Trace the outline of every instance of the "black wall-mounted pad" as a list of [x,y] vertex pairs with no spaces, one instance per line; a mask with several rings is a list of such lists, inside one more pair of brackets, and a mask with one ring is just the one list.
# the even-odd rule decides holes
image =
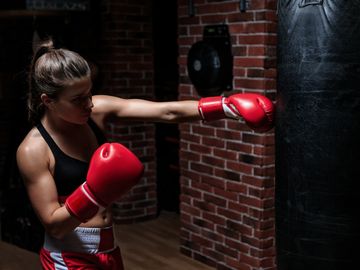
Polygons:
[[360,220],[359,215],[360,195],[360,57],[360,1],[328,0],[318,1],[278,0],[278,66],[276,124],[276,228],[277,264],[278,270],[302,270],[306,269],[331,270],[359,269],[358,259],[360,252]]
[[194,85],[199,95],[203,97],[208,96],[219,95],[226,91],[232,90],[232,84],[233,76],[232,72],[233,66],[233,59],[231,49],[231,41],[227,25],[208,25],[210,26],[205,26],[203,40],[195,43],[190,49],[188,55],[187,63],[189,78]]

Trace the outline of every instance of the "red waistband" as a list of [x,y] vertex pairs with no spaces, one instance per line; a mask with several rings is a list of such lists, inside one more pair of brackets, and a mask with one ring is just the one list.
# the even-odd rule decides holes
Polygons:
[[108,227],[106,228],[102,228],[100,232],[100,241],[98,249],[99,252],[106,251],[108,251],[114,248],[114,240],[113,227]]

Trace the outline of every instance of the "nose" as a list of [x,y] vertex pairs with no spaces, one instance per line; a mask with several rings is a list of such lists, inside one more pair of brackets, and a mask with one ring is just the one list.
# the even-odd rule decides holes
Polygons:
[[86,101],[86,108],[89,109],[93,108],[94,106],[93,102],[92,101],[92,97],[88,97]]

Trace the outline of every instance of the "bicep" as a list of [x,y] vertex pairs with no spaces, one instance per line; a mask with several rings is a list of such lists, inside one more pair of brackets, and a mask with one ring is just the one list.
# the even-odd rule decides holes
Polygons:
[[52,215],[60,206],[58,200],[58,196],[54,180],[52,175],[49,169],[47,162],[42,158],[37,159],[25,151],[18,151],[17,156],[17,161],[30,201],[34,210],[43,224],[47,224],[51,223],[51,219]]

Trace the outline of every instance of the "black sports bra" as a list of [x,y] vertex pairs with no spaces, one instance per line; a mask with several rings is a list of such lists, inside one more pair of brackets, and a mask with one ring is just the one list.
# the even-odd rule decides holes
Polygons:
[[[59,198],[59,201],[63,201],[63,197],[70,195],[77,187],[85,181],[89,165],[89,162],[82,161],[71,157],[67,155],[61,150],[40,122],[36,127],[50,148],[54,156],[55,160],[54,178]],[[104,135],[100,129],[90,117],[88,123],[94,133],[97,139],[99,146],[107,141]]]

